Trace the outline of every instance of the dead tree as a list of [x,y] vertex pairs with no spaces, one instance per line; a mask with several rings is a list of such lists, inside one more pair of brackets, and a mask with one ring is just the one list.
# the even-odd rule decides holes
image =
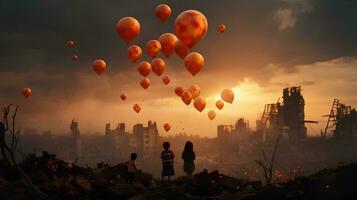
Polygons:
[[29,176],[21,169],[16,160],[15,155],[19,140],[20,136],[20,129],[16,129],[16,118],[18,109],[18,105],[15,110],[12,114],[10,124],[9,121],[9,117],[11,110],[12,105],[10,104],[2,109],[2,120],[0,123],[0,146],[1,152],[3,159],[6,162],[17,171],[30,187],[33,190],[43,199],[48,199],[48,196],[39,190],[32,182]]
[[266,154],[266,153],[264,149],[262,149],[262,155],[264,159],[264,162],[260,160],[255,160],[255,161],[262,169],[264,173],[264,177],[267,185],[271,185],[273,177],[273,173],[275,160],[275,156],[277,151],[278,146],[281,136],[282,135],[279,135],[276,140],[273,151],[271,155],[271,159],[269,161]]

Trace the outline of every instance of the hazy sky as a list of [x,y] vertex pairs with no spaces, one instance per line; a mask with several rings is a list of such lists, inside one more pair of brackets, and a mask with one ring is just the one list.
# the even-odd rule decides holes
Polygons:
[[[68,133],[69,123],[73,116],[78,118],[82,132],[103,132],[105,123],[127,122],[130,132],[134,123],[145,123],[149,120],[156,120],[163,135],[162,125],[167,122],[173,126],[171,134],[181,131],[204,136],[215,136],[217,124],[232,124],[241,116],[249,120],[251,126],[255,127],[255,121],[261,114],[266,103],[274,103],[282,94],[282,88],[301,84],[306,103],[306,119],[322,121],[308,130],[314,135],[326,124],[321,116],[328,113],[334,97],[340,99],[344,103],[357,108],[357,1],[351,0],[184,0],[176,1],[116,0],[0,0],[0,105],[11,103],[20,105],[19,119],[23,128],[30,127],[57,132]],[[208,35],[193,50],[201,53],[205,58],[206,63],[202,71],[193,78],[185,69],[184,63],[176,55],[169,59],[166,74],[172,77],[172,81],[168,86],[164,86],[156,75],[150,74],[152,84],[148,90],[143,90],[139,84],[141,78],[134,65],[126,57],[126,44],[116,35],[115,22],[124,16],[133,16],[141,22],[142,31],[134,43],[143,47],[147,40],[158,38],[162,33],[173,32],[173,23],[176,16],[186,9],[196,9],[205,14],[209,24]],[[173,91],[176,86],[188,87],[193,84],[201,85],[202,97],[207,98],[207,107],[201,114],[191,106],[186,107]],[[232,105],[226,105],[222,111],[217,111],[213,103],[223,88],[233,88],[236,92],[236,99]],[[163,25],[154,15],[155,6],[160,3],[166,3],[171,6],[173,13],[169,21]],[[99,58],[105,59],[108,69],[102,76],[96,76],[91,67],[92,61]],[[22,97],[21,92],[24,87],[31,87],[34,95],[27,100]],[[211,122],[207,116],[208,109],[215,109],[218,117]],[[216,26],[222,22],[228,27],[224,34],[217,33]],[[69,50],[64,45],[69,38],[76,42],[76,48]],[[137,115],[131,107],[136,103],[142,104],[142,111]],[[80,59],[76,62],[71,61],[72,53],[79,53]],[[129,97],[124,103],[119,99],[123,92]]]

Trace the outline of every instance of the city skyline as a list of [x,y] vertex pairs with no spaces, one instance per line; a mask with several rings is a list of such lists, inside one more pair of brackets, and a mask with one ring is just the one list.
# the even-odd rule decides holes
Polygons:
[[[281,95],[281,90],[286,87],[302,85],[306,104],[306,119],[319,121],[308,134],[317,136],[320,129],[324,128],[326,119],[321,117],[327,114],[335,97],[351,107],[357,107],[357,78],[356,39],[357,29],[354,25],[354,20],[356,3],[344,1],[340,3],[332,1],[296,0],[249,1],[197,2],[186,0],[178,2],[166,2],[172,7],[173,13],[167,24],[161,24],[153,12],[157,2],[146,1],[139,3],[111,0],[101,4],[81,0],[76,2],[68,1],[30,1],[20,5],[21,9],[17,9],[18,1],[7,2],[1,9],[1,18],[4,26],[1,32],[0,46],[4,48],[0,61],[0,79],[4,81],[0,86],[0,105],[12,103],[20,106],[19,115],[19,124],[23,128],[36,128],[42,131],[49,130],[58,133],[67,134],[68,123],[75,115],[81,123],[83,132],[89,133],[102,132],[105,123],[125,122],[129,126],[151,120],[157,121],[160,133],[164,133],[163,124],[170,123],[172,128],[168,135],[183,130],[190,134],[212,137],[216,136],[216,126],[223,124],[234,124],[238,118],[243,117],[250,121],[250,126],[255,127],[255,120],[260,118],[265,104],[276,102]],[[184,63],[175,54],[168,62],[166,74],[172,77],[171,83],[166,86],[154,74],[150,74],[151,86],[146,90],[142,89],[139,83],[141,78],[136,69],[136,64],[131,63],[126,57],[127,46],[116,34],[115,23],[124,16],[134,16],[142,23],[142,32],[134,42],[143,48],[148,40],[157,38],[164,32],[174,32],[172,25],[177,15],[187,9],[196,9],[205,14],[209,23],[207,36],[194,50],[200,52],[206,59],[205,65],[199,75],[192,77],[185,69]],[[207,100],[206,108],[201,114],[193,108],[192,104],[187,108],[175,94],[174,89],[178,86],[189,87],[193,84],[198,84],[201,88],[201,96]],[[236,93],[236,98],[232,105],[226,104],[222,111],[215,109],[214,102],[224,88],[232,88]],[[106,59],[108,70],[100,76],[95,75],[91,67],[92,61],[99,58]],[[33,91],[31,98],[25,99],[21,96],[22,88],[31,87]],[[217,117],[212,121],[208,119],[207,112],[213,108],[217,113]],[[215,27],[220,23],[224,23],[227,27],[225,33],[220,34]],[[68,50],[65,43],[70,39],[74,39],[76,48]],[[136,102],[143,108],[139,114],[133,112],[132,107]],[[80,56],[76,63],[70,59],[75,52]],[[123,93],[127,95],[127,99],[124,103],[119,97]]]

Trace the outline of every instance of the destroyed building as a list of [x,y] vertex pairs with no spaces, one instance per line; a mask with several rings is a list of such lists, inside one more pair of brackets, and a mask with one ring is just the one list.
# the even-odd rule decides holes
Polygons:
[[301,86],[297,87],[285,88],[283,92],[282,102],[280,102],[280,97],[277,103],[270,104],[266,104],[260,121],[257,121],[257,131],[260,131],[265,139],[273,138],[275,135],[281,134],[287,137],[293,141],[299,140],[305,138],[307,133],[307,129],[305,125],[306,121],[305,120],[305,115],[304,111],[305,103],[303,96],[301,92]]
[[334,99],[329,115],[325,115],[325,117],[328,117],[327,123],[324,132],[321,132],[321,136],[326,139],[326,136],[332,136],[336,139],[338,140],[353,141],[357,140],[357,111],[350,106],[341,103],[338,99]]
[[115,129],[111,129],[111,124],[107,123],[105,127],[105,135],[107,142],[107,147],[112,149],[108,151],[112,153],[111,157],[117,159],[121,159],[127,157],[127,155],[130,149],[128,148],[129,138],[129,134],[130,133],[126,132],[126,128],[125,123],[118,123],[117,127]]
[[149,121],[147,127],[146,127],[142,124],[138,124],[134,125],[133,129],[133,133],[131,138],[130,140],[130,144],[136,152],[144,158],[145,158],[151,155],[159,149],[159,135],[156,122]]
[[218,125],[217,128],[217,137],[218,141],[225,143],[235,143],[241,140],[243,140],[249,137],[250,130],[249,127],[249,122],[248,120],[244,120],[244,118],[239,118],[233,127],[233,125]]
[[82,141],[80,135],[79,126],[78,122],[74,119],[73,118],[70,126],[71,134],[72,151],[73,150],[70,154],[72,155],[70,157],[73,159],[79,159],[82,155]]

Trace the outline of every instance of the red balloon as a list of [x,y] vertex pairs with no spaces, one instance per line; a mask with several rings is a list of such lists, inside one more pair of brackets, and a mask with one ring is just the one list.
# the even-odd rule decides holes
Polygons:
[[190,104],[192,100],[192,96],[191,92],[187,91],[184,91],[181,96],[182,101],[187,105],[188,105]]
[[163,83],[166,85],[168,85],[170,82],[171,81],[169,76],[164,76],[162,79]]
[[104,60],[98,59],[99,60],[95,60],[92,64],[93,69],[98,75],[102,74],[105,70],[106,68],[106,64]]
[[232,103],[234,99],[234,92],[230,89],[224,89],[221,93],[221,99],[228,103]]
[[160,53],[161,49],[161,43],[159,41],[155,40],[151,40],[146,43],[146,48],[148,55],[152,57],[153,58],[154,58]]
[[223,24],[219,24],[217,27],[217,29],[218,29],[220,33],[224,33],[226,28],[227,27]]
[[144,78],[140,83],[143,88],[146,89],[150,86],[150,80],[148,78]]
[[210,120],[213,120],[216,116],[216,112],[212,110],[208,112],[208,116]]
[[164,4],[161,4],[156,7],[155,12],[156,16],[160,19],[161,22],[166,22],[171,15],[171,9],[168,5]]
[[139,73],[144,77],[146,77],[150,74],[151,70],[151,65],[150,63],[146,61],[143,61],[139,63],[138,68]]
[[174,26],[175,32],[177,37],[189,48],[191,48],[202,39],[203,39],[207,32],[208,28],[208,23],[206,18],[201,12],[194,10],[188,10],[183,12],[176,18]]
[[203,68],[204,64],[204,59],[202,55],[196,52],[193,52],[191,53],[185,57],[185,64],[188,71],[194,76]]
[[124,17],[117,22],[116,27],[117,33],[126,43],[130,43],[132,41],[137,37],[140,32],[140,24],[135,18],[131,17]]
[[137,113],[139,113],[141,110],[141,106],[139,104],[135,104],[133,107],[134,111]]
[[180,97],[181,97],[184,91],[184,88],[182,87],[176,87],[175,90],[176,95]]
[[73,54],[75,55],[72,55],[71,59],[74,61],[76,61],[80,58],[79,57],[77,54]]
[[164,127],[165,131],[167,132],[171,129],[171,125],[167,123],[165,123],[163,127]]
[[200,87],[197,85],[192,85],[189,89],[190,93],[191,92],[193,99],[199,96],[200,94]]
[[177,40],[175,44],[175,45],[174,49],[177,55],[183,59],[186,57],[189,51],[189,48],[179,40]]
[[123,94],[119,97],[123,100],[121,101],[125,101],[127,97],[125,96],[127,95]]
[[23,96],[26,98],[30,97],[32,93],[32,90],[29,88],[24,88],[22,92]]
[[217,100],[216,102],[216,106],[220,111],[224,106],[224,102],[221,100]]
[[165,70],[166,66],[165,62],[160,58],[157,58],[153,59],[151,64],[152,66],[152,70],[156,75],[160,76],[163,72]]
[[195,99],[194,102],[194,106],[198,111],[202,112],[204,109],[206,105],[206,103],[205,99],[204,99],[200,97],[199,97]]
[[74,48],[74,41],[72,40],[68,40],[66,43],[67,48]]
[[161,44],[161,50],[164,55],[168,58],[169,57],[173,54],[175,50],[175,46],[177,39],[177,38],[174,34],[170,33],[164,33],[159,37],[159,41]]
[[129,47],[128,50],[128,57],[130,61],[134,63],[142,57],[142,51],[140,47],[136,45],[133,45]]

